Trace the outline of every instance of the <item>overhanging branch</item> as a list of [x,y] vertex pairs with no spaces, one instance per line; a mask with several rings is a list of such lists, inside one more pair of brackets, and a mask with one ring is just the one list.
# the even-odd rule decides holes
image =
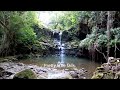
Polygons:
[[96,48],[95,48],[98,52],[102,54],[106,60],[107,62],[107,58],[104,53],[103,53],[99,50]]

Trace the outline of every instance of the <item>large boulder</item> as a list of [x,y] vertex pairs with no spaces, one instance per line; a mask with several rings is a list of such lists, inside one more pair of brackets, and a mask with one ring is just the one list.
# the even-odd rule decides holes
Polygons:
[[104,67],[97,67],[91,79],[113,79],[114,78],[114,74],[113,73],[109,71],[105,71]]
[[[100,66],[102,67],[97,67],[92,77],[92,79],[118,79],[119,77],[119,73],[117,73],[118,69],[117,70],[117,66],[115,66],[116,64],[115,65],[116,61],[116,60],[112,58],[109,58],[108,63],[105,63]],[[114,64],[113,65],[113,63],[114,63]]]
[[14,79],[37,79],[37,77],[35,73],[30,69],[25,69],[27,70],[24,70],[16,74],[15,75],[13,78]]

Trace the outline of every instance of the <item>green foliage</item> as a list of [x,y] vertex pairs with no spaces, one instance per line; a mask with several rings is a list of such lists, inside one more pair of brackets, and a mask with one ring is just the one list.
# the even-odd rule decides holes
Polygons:
[[99,34],[97,41],[96,42],[98,45],[98,47],[106,47],[107,45],[107,36],[103,34],[101,34],[100,36]]
[[[102,28],[103,29],[96,28],[98,27],[93,27],[92,32],[91,34],[87,35],[87,37],[83,40],[81,41],[79,46],[82,47],[86,47],[87,49],[90,45],[94,44],[98,47],[107,47],[108,40],[107,39],[107,31],[106,30]],[[120,28],[115,28],[110,30],[111,34],[110,45],[112,47],[114,47],[116,42],[116,44],[120,44]]]
[[96,36],[95,34],[89,34],[91,35],[87,35],[87,37],[83,40],[81,41],[79,45],[80,47],[84,47],[87,48],[95,42]]
[[[110,44],[113,48],[115,44],[115,43],[119,45],[120,43],[120,28],[115,28],[110,30],[111,34],[111,39]],[[106,33],[107,33],[107,32],[106,31]]]
[[34,43],[34,42],[36,39],[36,35],[33,30],[32,28],[27,26],[28,27],[21,28],[19,31],[18,42],[20,43],[24,43],[25,45],[29,44]]
[[20,47],[31,47],[31,45],[35,43],[36,39],[36,33],[34,31],[33,26],[38,25],[39,27],[39,23],[38,18],[36,12],[32,11],[0,11],[0,22],[1,20],[0,26],[3,26],[1,27],[0,28],[0,32],[1,36],[0,34],[1,39],[0,40],[2,48],[2,50],[0,50],[1,51],[0,54],[3,55],[2,53],[4,53],[6,54],[4,55],[8,55],[5,53],[12,53],[13,53],[17,50],[14,50],[18,47],[17,46],[19,47],[19,45],[25,45]]
[[74,11],[60,11],[58,14],[58,12],[54,14],[56,15],[51,18],[51,22],[49,23],[49,27],[52,29],[67,30],[76,25],[79,21],[79,13],[81,12],[77,11],[72,12]]
[[10,21],[11,30],[15,32],[16,36],[16,42],[19,43],[24,43],[24,45],[25,45],[29,44],[34,43],[34,42],[36,38],[36,36],[32,27],[33,25],[37,24],[36,15],[35,17],[35,12],[29,11],[25,11],[27,12],[23,12],[21,15],[19,12],[15,12],[14,15],[11,16]]

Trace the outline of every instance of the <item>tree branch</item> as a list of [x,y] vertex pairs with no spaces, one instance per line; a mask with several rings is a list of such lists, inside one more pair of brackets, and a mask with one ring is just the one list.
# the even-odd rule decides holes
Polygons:
[[0,20],[0,24],[8,30],[10,29]]
[[120,50],[116,45],[116,47],[120,52]]
[[106,60],[107,62],[107,58],[104,53],[103,53],[99,50],[96,48],[95,48],[98,52],[102,54]]

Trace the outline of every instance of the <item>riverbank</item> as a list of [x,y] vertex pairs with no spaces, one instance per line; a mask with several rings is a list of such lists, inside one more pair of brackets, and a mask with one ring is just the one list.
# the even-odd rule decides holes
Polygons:
[[92,79],[120,79],[120,58],[109,57],[108,60],[108,62],[107,63],[103,63],[100,67],[97,67],[92,77]]
[[[83,68],[79,69],[76,68],[72,70],[68,69],[56,69],[51,67],[47,68],[49,67],[41,67],[36,65],[28,64],[19,63],[11,62],[3,62],[5,63],[0,63],[0,79],[14,79],[14,78],[16,75],[17,74],[22,72],[26,70],[31,70],[35,75],[37,80],[38,79],[86,79],[85,74],[86,76],[87,71]],[[21,74],[23,75],[22,78],[23,79],[24,79],[27,77],[23,77],[27,75],[25,75]],[[33,79],[35,78],[26,78],[28,79]],[[18,76],[17,78],[19,78]]]

